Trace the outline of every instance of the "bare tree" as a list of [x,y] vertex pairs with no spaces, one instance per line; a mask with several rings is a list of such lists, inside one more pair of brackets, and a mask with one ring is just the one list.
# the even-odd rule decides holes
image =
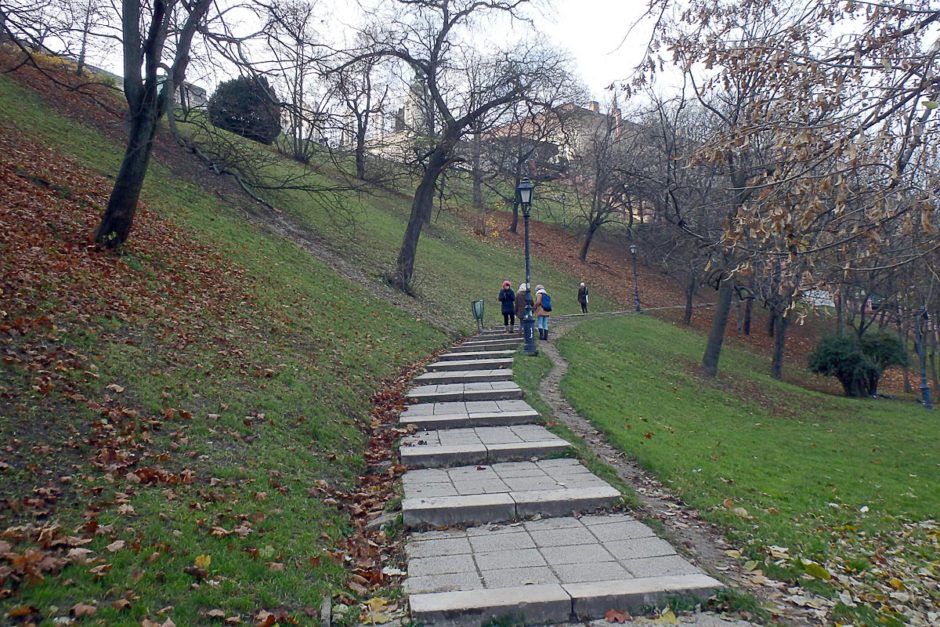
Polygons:
[[391,282],[402,290],[410,292],[418,243],[423,227],[431,218],[436,187],[440,176],[455,162],[457,145],[478,120],[490,115],[495,110],[506,109],[542,84],[550,80],[561,65],[561,60],[532,43],[489,54],[483,62],[491,68],[486,73],[492,79],[474,87],[461,84],[461,78],[467,74],[459,66],[461,41],[472,31],[479,20],[499,16],[514,17],[527,0],[397,0],[392,14],[380,16],[377,24],[365,34],[370,40],[369,48],[353,58],[350,64],[372,57],[388,57],[398,59],[410,67],[425,90],[431,106],[427,147],[419,157],[424,170],[414,195],[411,211]]
[[[146,6],[133,0],[123,0],[121,17],[124,73],[124,91],[128,106],[128,139],[123,159],[106,209],[95,235],[96,242],[110,248],[118,247],[126,240],[130,232],[150,158],[157,126],[167,109],[167,103],[174,91],[174,86],[183,84],[191,46],[198,29],[203,26],[212,0],[154,0],[153,4]],[[175,51],[168,50],[167,44],[170,28],[174,23],[179,12],[181,28],[175,34]],[[158,69],[166,63],[169,56],[168,70],[165,77],[158,76]]]
[[384,113],[389,90],[388,84],[380,85],[375,83],[374,77],[379,59],[375,57],[368,57],[355,64],[344,67],[335,74],[336,92],[341,100],[350,123],[344,125],[344,134],[350,137],[355,161],[355,177],[360,180],[366,180],[366,167],[367,141],[370,133],[373,129],[373,122],[376,116],[380,116]]

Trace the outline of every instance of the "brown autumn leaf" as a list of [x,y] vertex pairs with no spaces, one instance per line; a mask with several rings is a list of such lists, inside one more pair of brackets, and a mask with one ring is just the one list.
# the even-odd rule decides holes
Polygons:
[[131,606],[130,600],[124,598],[113,601],[111,605],[115,610],[121,611],[129,609]]
[[71,615],[77,618],[83,618],[92,616],[97,613],[97,607],[86,603],[78,603],[69,610]]
[[607,622],[612,623],[625,623],[630,620],[631,620],[631,616],[626,612],[614,609],[610,609],[605,613],[604,617]]
[[106,546],[106,548],[109,552],[114,553],[124,548],[126,542],[123,540],[118,540]]
[[213,609],[206,612],[206,617],[213,619],[225,619],[225,613],[220,609]]

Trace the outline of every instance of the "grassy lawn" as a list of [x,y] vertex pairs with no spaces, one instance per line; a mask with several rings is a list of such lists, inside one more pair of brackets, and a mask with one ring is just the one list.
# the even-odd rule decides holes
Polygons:
[[862,622],[892,620],[906,603],[935,608],[940,601],[936,581],[939,575],[937,520],[940,516],[937,443],[940,439],[940,419],[910,401],[851,400],[810,391],[765,376],[764,357],[728,347],[722,357],[722,373],[716,381],[702,380],[696,370],[705,342],[701,335],[647,316],[584,323],[560,340],[559,347],[572,366],[561,387],[567,399],[618,446],[659,477],[692,506],[723,527],[741,549],[748,566],[828,594],[848,589],[859,607],[850,609],[840,600],[835,616]]
[[[356,562],[344,562],[340,548],[353,531],[341,505],[315,489],[320,484],[334,491],[354,490],[363,467],[371,394],[402,368],[448,342],[440,332],[352,284],[287,241],[245,223],[240,214],[156,164],[150,171],[134,233],[122,257],[95,254],[86,245],[122,150],[88,128],[50,112],[33,94],[0,76],[0,114],[4,128],[32,143],[17,166],[3,169],[29,192],[15,197],[18,224],[36,245],[0,250],[0,274],[5,282],[2,323],[50,316],[51,323],[8,334],[0,327],[0,443],[0,527],[15,526],[2,535],[0,552],[24,556],[11,575],[0,562],[0,616],[29,618],[47,625],[79,604],[94,608],[94,619],[109,624],[139,624],[145,618],[185,625],[207,623],[206,611],[218,611],[248,623],[262,609],[305,621],[326,594],[341,594]],[[40,563],[31,577],[28,555],[66,561]],[[32,212],[32,193],[46,200]]]

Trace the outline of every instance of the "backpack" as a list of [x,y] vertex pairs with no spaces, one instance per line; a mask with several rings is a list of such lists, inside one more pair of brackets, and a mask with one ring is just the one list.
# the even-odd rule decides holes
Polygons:
[[551,297],[547,292],[542,294],[541,305],[542,309],[546,312],[552,312]]

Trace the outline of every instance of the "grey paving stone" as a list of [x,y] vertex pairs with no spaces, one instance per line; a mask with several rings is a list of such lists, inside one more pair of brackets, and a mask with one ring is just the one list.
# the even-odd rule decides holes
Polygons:
[[490,382],[511,381],[513,376],[511,369],[503,369],[501,370],[455,371],[447,371],[429,372],[418,376],[414,378],[414,383],[427,385],[436,384]]
[[416,622],[428,624],[453,625],[459,627],[485,624],[497,619],[511,618],[526,624],[544,624],[564,622],[570,617],[572,606],[570,595],[558,584],[541,585],[471,591],[412,595],[409,600],[413,618]]
[[523,527],[531,533],[547,530],[568,529],[584,528],[579,519],[571,517],[564,517],[562,518],[548,518],[540,520],[532,520],[523,522]]
[[447,497],[455,497],[459,495],[455,487],[449,483],[444,484],[427,484],[413,489],[409,492],[416,498]]
[[466,361],[481,360],[504,359],[511,359],[516,351],[512,350],[487,350],[485,351],[454,352],[442,354],[437,358],[441,361]]
[[475,553],[488,553],[500,551],[522,549],[534,549],[536,545],[530,535],[520,528],[516,528],[513,532],[472,536],[468,538],[470,545]]
[[522,518],[539,514],[547,516],[566,516],[576,512],[583,512],[608,507],[617,501],[620,496],[619,492],[610,486],[594,488],[571,489],[519,492],[510,493],[516,505],[516,515]]
[[511,358],[498,358],[494,359],[476,359],[456,360],[440,361],[432,363],[426,366],[426,370],[433,372],[452,371],[482,370],[506,368],[511,368],[513,361]]
[[523,529],[520,523],[515,523],[499,524],[496,523],[492,524],[486,524],[479,526],[466,528],[465,532],[468,538],[472,538],[486,535],[505,534],[516,533]]
[[608,561],[613,561],[614,558],[599,544],[585,544],[583,545],[555,546],[541,547],[539,550],[546,561],[552,566],[569,564],[584,563],[596,563]]
[[466,536],[462,536],[434,539],[430,539],[423,541],[408,541],[406,544],[406,553],[409,559],[446,556],[464,554],[468,554],[472,552],[471,544]]
[[427,557],[417,557],[408,560],[408,574],[414,577],[467,572],[475,572],[474,558],[470,553],[463,554]]
[[573,527],[575,528],[554,529],[536,530],[531,532],[531,536],[538,547],[555,547],[577,545],[586,545],[598,543],[596,539],[585,527]]
[[533,567],[503,569],[482,572],[485,588],[500,588],[561,583],[549,567],[535,566]]
[[509,495],[505,494],[494,494],[421,498],[405,498],[402,503],[403,520],[406,527],[413,528],[424,526],[441,526],[463,524],[478,524],[511,520],[516,515],[513,502]]
[[511,491],[526,491],[549,490],[557,487],[557,483],[551,478],[543,476],[517,477],[510,477],[502,479]]
[[582,620],[602,617],[609,609],[620,609],[634,612],[641,609],[663,604],[669,597],[676,596],[706,598],[722,587],[721,583],[704,575],[693,575],[689,576],[662,577],[588,583],[566,584],[562,587],[571,595],[573,603],[573,611],[576,617]]
[[[465,409],[469,414],[478,413],[492,413],[501,411],[499,404],[495,401],[471,401],[465,403]],[[530,410],[532,408],[527,405]]]
[[502,481],[498,479],[487,481],[455,481],[454,486],[459,494],[463,495],[486,494],[509,493],[509,487]]
[[656,536],[650,527],[644,524],[634,520],[625,520],[617,522],[605,524],[590,525],[589,528],[594,535],[602,542],[606,542]]
[[608,562],[586,563],[556,565],[552,567],[562,583],[596,582],[601,581],[631,579],[631,575],[625,568],[616,562],[610,561]]
[[605,548],[618,560],[632,559],[675,555],[676,553],[673,547],[667,542],[655,537],[613,541],[604,543]]
[[400,448],[400,457],[402,464],[409,467],[430,468],[448,467],[457,465],[486,463],[488,459],[488,451],[484,445],[456,445],[454,446],[404,446]]
[[453,591],[483,589],[483,582],[475,570],[460,573],[442,574],[430,576],[410,576],[404,581],[403,588],[405,593],[410,595],[424,593],[446,592]]
[[529,549],[511,549],[488,553],[474,553],[474,557],[477,566],[481,571],[536,566],[547,566],[546,561],[536,548]]
[[701,574],[700,570],[678,555],[624,560],[620,561],[636,578],[657,577],[678,575]]

